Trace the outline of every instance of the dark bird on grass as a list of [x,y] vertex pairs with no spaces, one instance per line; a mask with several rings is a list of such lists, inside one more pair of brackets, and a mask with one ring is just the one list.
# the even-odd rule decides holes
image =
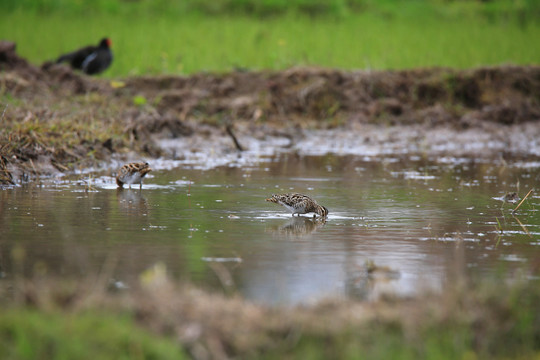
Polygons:
[[90,45],[69,53],[60,56],[56,61],[56,63],[68,62],[72,68],[80,70],[89,75],[93,75],[101,73],[111,65],[113,58],[111,47],[112,43],[109,38],[103,38],[97,46]]
[[131,189],[131,184],[140,184],[140,188],[142,189],[142,179],[152,170],[147,162],[140,162],[138,163],[130,163],[122,166],[118,172],[116,179],[117,184],[119,188],[123,188],[123,184],[128,184]]
[[328,210],[326,207],[319,205],[316,201],[309,197],[309,196],[297,193],[290,193],[286,194],[275,194],[265,200],[267,201],[279,204],[283,206],[293,213],[292,215],[296,214],[300,215],[301,214],[311,213],[317,214],[322,217],[326,218],[328,214]]

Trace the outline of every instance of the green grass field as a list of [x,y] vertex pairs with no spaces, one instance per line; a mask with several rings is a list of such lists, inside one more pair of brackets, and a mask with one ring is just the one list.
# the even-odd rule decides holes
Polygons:
[[97,43],[102,36],[112,37],[115,56],[113,66],[103,75],[109,77],[148,74],[187,74],[206,71],[223,72],[237,68],[278,70],[294,66],[317,66],[347,69],[397,69],[440,66],[444,67],[467,68],[485,65],[516,64],[540,64],[540,47],[536,45],[540,36],[540,22],[514,16],[488,16],[483,12],[457,6],[424,6],[417,1],[391,7],[378,7],[372,11],[351,12],[343,16],[314,16],[300,12],[289,12],[274,16],[260,16],[228,12],[217,16],[193,11],[182,13],[178,8],[169,12],[141,11],[143,1],[138,8],[124,11],[120,8],[89,10],[86,16],[83,9],[36,11],[24,6],[0,13],[0,30],[1,38],[17,42],[19,54],[37,64],[83,45]]

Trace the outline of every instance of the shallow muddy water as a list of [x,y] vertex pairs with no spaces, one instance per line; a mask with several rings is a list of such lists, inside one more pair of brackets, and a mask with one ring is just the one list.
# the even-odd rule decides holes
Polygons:
[[[534,191],[513,216],[511,211],[517,204],[503,203],[499,198],[509,192],[517,192],[522,198],[539,182],[539,163],[482,162],[475,163],[465,159],[444,158],[429,160],[414,156],[371,158],[356,156],[304,156],[283,154],[239,167],[227,166],[204,170],[195,164],[160,162],[145,180],[143,188],[117,190],[110,172],[76,175],[0,190],[0,263],[3,283],[22,275],[29,277],[50,274],[71,277],[105,274],[117,288],[131,287],[161,269],[176,281],[190,281],[209,289],[238,291],[247,298],[264,304],[287,304],[306,303],[326,297],[348,296],[371,301],[386,293],[408,296],[427,289],[437,291],[456,280],[493,278],[538,281],[540,269],[540,197]],[[269,194],[300,191],[313,197],[331,211],[326,222],[306,216],[293,219],[283,207],[263,201]]]

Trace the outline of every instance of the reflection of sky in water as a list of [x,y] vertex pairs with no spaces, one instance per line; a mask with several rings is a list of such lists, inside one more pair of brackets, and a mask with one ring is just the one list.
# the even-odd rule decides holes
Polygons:
[[[14,187],[2,191],[0,264],[9,282],[14,266],[9,255],[14,246],[23,246],[26,252],[25,274],[31,276],[36,268],[46,268],[49,274],[82,276],[99,273],[107,259],[114,259],[114,278],[127,284],[138,280],[141,272],[157,263],[164,263],[171,277],[221,289],[213,264],[218,263],[231,274],[236,287],[248,298],[269,304],[293,304],[333,296],[352,296],[368,300],[389,292],[408,296],[422,289],[440,290],[447,282],[470,276],[497,276],[502,269],[508,278],[523,273],[527,279],[539,276],[534,264],[540,256],[540,225],[537,213],[540,197],[534,193],[514,218],[510,212],[517,204],[505,204],[498,200],[507,192],[518,191],[521,197],[540,180],[537,168],[498,167],[485,162],[477,164],[463,161],[428,163],[420,157],[378,159],[359,157],[290,157],[266,160],[262,165],[238,168],[226,166],[205,171],[178,161],[176,169],[160,162],[144,180],[142,192],[138,186],[118,191],[111,170],[95,175],[83,174],[43,180],[43,186]],[[308,194],[331,210],[326,222],[307,216],[294,218],[281,206],[263,201],[270,193],[299,192]],[[368,261],[377,266],[368,271]]]
[[[377,296],[379,291],[390,291],[403,295],[413,294],[419,286],[419,280],[425,288],[436,289],[440,288],[440,270],[431,269],[431,276],[424,278],[422,272],[426,256],[422,251],[421,247],[411,243],[397,243],[393,241],[382,242],[377,239],[367,239],[361,234],[356,235],[357,239],[351,241],[352,233],[346,241],[340,227],[329,223],[315,235],[306,239],[293,236],[283,242],[277,234],[265,250],[266,255],[245,261],[250,270],[241,273],[242,291],[250,298],[267,303],[282,303],[289,304],[314,300],[332,296],[344,296],[348,294],[369,294],[366,298]],[[399,280],[377,281],[369,281],[363,265],[367,259],[377,259],[377,263],[388,265],[400,272]]]

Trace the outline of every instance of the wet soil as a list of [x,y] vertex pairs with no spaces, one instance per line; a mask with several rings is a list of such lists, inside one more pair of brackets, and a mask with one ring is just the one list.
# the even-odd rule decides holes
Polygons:
[[114,80],[89,77],[73,71],[68,66],[46,63],[38,68],[17,55],[15,43],[0,42],[0,120],[0,182],[9,183],[36,175],[67,171],[109,161],[113,157],[128,159],[140,157],[178,157],[178,147],[173,151],[162,146],[163,139],[177,139],[189,151],[196,151],[212,145],[215,152],[243,151],[247,144],[272,138],[288,138],[288,147],[298,151],[319,146],[333,152],[335,147],[323,145],[340,143],[339,148],[344,149],[363,144],[373,148],[389,147],[396,152],[423,151],[429,153],[477,157],[539,157],[540,120],[540,66],[504,66],[462,70],[435,68],[398,71],[345,71],[317,68],[293,68],[283,71],[240,71],[224,74],[201,73],[189,76],[143,76]]

